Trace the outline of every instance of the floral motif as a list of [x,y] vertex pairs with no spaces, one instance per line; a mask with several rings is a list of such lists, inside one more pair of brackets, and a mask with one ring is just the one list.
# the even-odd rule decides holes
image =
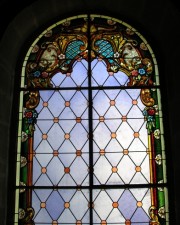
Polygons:
[[117,72],[119,68],[118,66],[114,65],[113,66],[112,64],[111,69],[113,72]]
[[143,41],[140,45],[140,48],[143,50],[147,50],[148,49],[144,42]]
[[41,74],[42,78],[46,78],[50,75],[46,72],[42,72]]
[[144,75],[146,72],[144,68],[140,68],[138,71],[140,75]]
[[155,115],[155,111],[154,106],[152,109],[152,107],[148,109],[147,108],[147,112],[149,116],[154,116]]
[[19,208],[19,218],[20,220],[24,218],[25,216],[25,210],[21,208]]
[[23,156],[21,156],[21,168],[25,166],[26,166],[27,162],[27,159]]
[[33,50],[32,48],[32,53],[35,53],[39,51],[39,46],[38,45],[34,45]]
[[62,54],[58,55],[58,58],[61,59],[65,59],[65,55],[61,53]]
[[36,71],[33,73],[34,77],[40,77],[41,74],[40,71]]
[[157,156],[156,154],[155,160],[158,165],[161,165],[162,163],[162,158],[160,154],[158,154]]
[[27,127],[25,131],[26,134],[27,132],[27,135],[32,135],[35,128],[34,129],[34,124],[36,123],[38,115],[36,111],[37,110],[31,109],[33,110],[26,109],[24,113],[25,119],[24,117],[25,123]]
[[26,189],[24,188],[23,187],[25,187],[27,185],[25,183],[20,181],[20,186],[22,186],[22,187],[21,189],[20,187],[20,193],[24,193]]
[[139,73],[138,72],[137,70],[132,70],[131,73],[132,76],[137,77]]
[[163,206],[164,207],[160,207],[158,211],[158,215],[162,218],[165,218],[165,207]]
[[119,52],[115,52],[117,53],[114,53],[114,58],[119,58],[120,56]]
[[22,131],[21,140],[23,142],[25,142],[28,138],[28,136],[26,132]]
[[153,132],[153,128],[155,128],[155,113],[156,111],[154,107],[147,107],[143,110],[143,114],[145,118],[147,121],[146,127],[148,131],[148,135],[149,134]]
[[157,128],[154,132],[154,136],[156,139],[160,139],[160,130],[158,129]]

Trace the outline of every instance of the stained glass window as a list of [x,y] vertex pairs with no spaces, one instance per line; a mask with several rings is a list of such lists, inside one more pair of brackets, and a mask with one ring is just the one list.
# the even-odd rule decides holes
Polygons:
[[17,154],[16,198],[14,224],[36,224],[40,225],[49,224],[53,225],[64,224],[80,225],[87,224],[155,225],[168,225],[168,201],[165,160],[165,151],[161,97],[158,67],[155,56],[146,39],[134,28],[122,21],[104,15],[81,15],[63,20],[54,24],[41,33],[31,46],[26,54],[22,68],[20,90],[19,119]]

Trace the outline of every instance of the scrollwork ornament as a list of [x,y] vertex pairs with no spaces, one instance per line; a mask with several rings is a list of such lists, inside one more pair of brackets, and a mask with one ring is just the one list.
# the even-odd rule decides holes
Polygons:
[[146,106],[152,107],[155,103],[154,99],[151,97],[151,91],[148,89],[142,89],[141,92],[140,96],[143,104]]
[[28,109],[32,109],[36,108],[39,103],[40,98],[39,93],[39,91],[31,91],[27,93],[26,92],[26,96],[27,100],[25,104],[25,107]]
[[155,206],[151,206],[149,209],[150,221],[150,225],[160,225],[160,223],[156,212],[157,210]]
[[19,209],[19,220],[20,220],[25,224],[30,225],[34,225],[33,217],[35,213],[34,209],[30,207],[25,210],[23,209]]

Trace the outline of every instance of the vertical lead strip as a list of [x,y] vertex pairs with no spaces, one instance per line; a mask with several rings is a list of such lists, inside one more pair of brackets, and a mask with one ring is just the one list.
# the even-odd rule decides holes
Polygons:
[[87,29],[88,47],[87,46],[88,54],[88,87],[89,105],[89,185],[90,197],[89,201],[90,211],[90,225],[94,224],[93,223],[93,211],[92,207],[93,201],[93,196],[92,192],[93,184],[93,132],[92,113],[92,99],[91,74],[92,74],[91,71],[91,34],[90,30],[91,22],[90,14],[88,14],[87,17],[87,25],[88,29]]

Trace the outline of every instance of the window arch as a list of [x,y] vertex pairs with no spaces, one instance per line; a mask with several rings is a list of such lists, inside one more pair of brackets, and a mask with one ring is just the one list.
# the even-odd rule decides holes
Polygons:
[[17,162],[15,224],[102,224],[168,224],[168,209],[165,159],[165,149],[163,133],[163,125],[158,68],[155,56],[150,46],[144,37],[135,29],[125,22],[104,15],[81,15],[63,20],[54,24],[39,35],[27,52],[22,69],[20,95]]

